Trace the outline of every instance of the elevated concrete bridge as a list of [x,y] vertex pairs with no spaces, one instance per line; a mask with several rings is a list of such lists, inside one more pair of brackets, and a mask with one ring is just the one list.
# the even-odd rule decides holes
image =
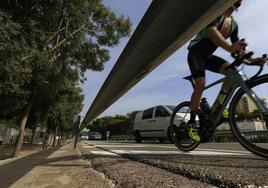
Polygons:
[[110,106],[142,79],[164,61],[173,53],[188,41],[211,21],[231,6],[236,0],[153,0],[150,6],[129,41],[101,88],[83,120],[81,128],[82,129]]

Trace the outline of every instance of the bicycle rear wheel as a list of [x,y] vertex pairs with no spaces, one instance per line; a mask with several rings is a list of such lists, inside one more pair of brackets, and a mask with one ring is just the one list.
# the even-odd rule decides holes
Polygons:
[[260,103],[264,106],[265,110],[261,109],[255,103],[251,97],[241,89],[236,93],[230,105],[230,110],[229,114],[231,129],[233,133],[239,142],[247,149],[257,155],[268,159],[268,117],[267,104],[268,82],[268,75],[264,75],[252,81],[248,82],[248,86],[251,91],[253,91],[256,96],[260,99]]
[[189,121],[190,117],[190,107],[189,109],[190,102],[184,102],[180,104],[179,104],[174,110],[171,117],[170,124],[170,130],[172,139],[177,148],[183,151],[190,151],[194,149],[198,146],[200,142],[196,142],[191,139],[188,134],[187,122]]

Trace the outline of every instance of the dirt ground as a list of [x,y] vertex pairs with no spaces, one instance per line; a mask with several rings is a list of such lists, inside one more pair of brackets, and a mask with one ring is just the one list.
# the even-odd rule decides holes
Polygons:
[[[9,187],[14,188],[20,188],[24,187],[31,188],[41,187],[48,188],[60,187],[73,188],[107,188],[114,187],[113,183],[105,178],[103,174],[98,172],[94,170],[88,160],[83,160],[80,154],[79,150],[74,150],[70,148],[70,145],[65,145],[60,147],[45,149],[47,150],[40,151],[38,147],[32,149],[25,147],[23,152],[25,155],[28,151],[28,155],[22,156],[16,159],[11,161],[8,159],[0,161],[0,187],[3,188]],[[9,147],[1,147],[0,152],[5,151],[6,155],[1,156],[5,156],[9,154]],[[7,161],[5,163],[2,161]]]
[[[19,155],[19,157],[20,157],[32,154],[42,150],[42,146],[41,145],[33,144],[23,144],[22,150]],[[11,145],[0,145],[0,163],[1,161],[1,160],[5,160],[11,158],[12,156],[13,151],[15,146]]]

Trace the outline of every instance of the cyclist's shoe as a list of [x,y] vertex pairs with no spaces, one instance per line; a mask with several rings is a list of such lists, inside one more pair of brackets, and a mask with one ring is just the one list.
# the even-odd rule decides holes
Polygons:
[[194,124],[190,123],[189,125],[188,123],[188,132],[189,136],[192,140],[196,142],[200,142],[200,136],[199,135],[197,127],[196,129],[196,124]]

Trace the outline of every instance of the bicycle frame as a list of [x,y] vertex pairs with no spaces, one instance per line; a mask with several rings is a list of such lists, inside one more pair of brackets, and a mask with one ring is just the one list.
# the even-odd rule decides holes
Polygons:
[[[234,83],[227,96],[220,108],[220,109],[217,114],[212,114],[209,118],[210,120],[215,126],[216,127],[220,125],[222,121],[222,116],[223,112],[231,100],[235,93],[237,89],[238,89],[242,88],[254,102],[256,106],[264,112],[266,112],[268,111],[265,105],[263,105],[263,104],[258,96],[252,90],[248,88],[246,81],[247,80],[243,78],[244,74],[240,71],[236,69],[231,73],[231,74],[210,84],[206,86],[204,90],[206,90],[227,80],[236,80]],[[214,104],[216,102],[215,100]]]

